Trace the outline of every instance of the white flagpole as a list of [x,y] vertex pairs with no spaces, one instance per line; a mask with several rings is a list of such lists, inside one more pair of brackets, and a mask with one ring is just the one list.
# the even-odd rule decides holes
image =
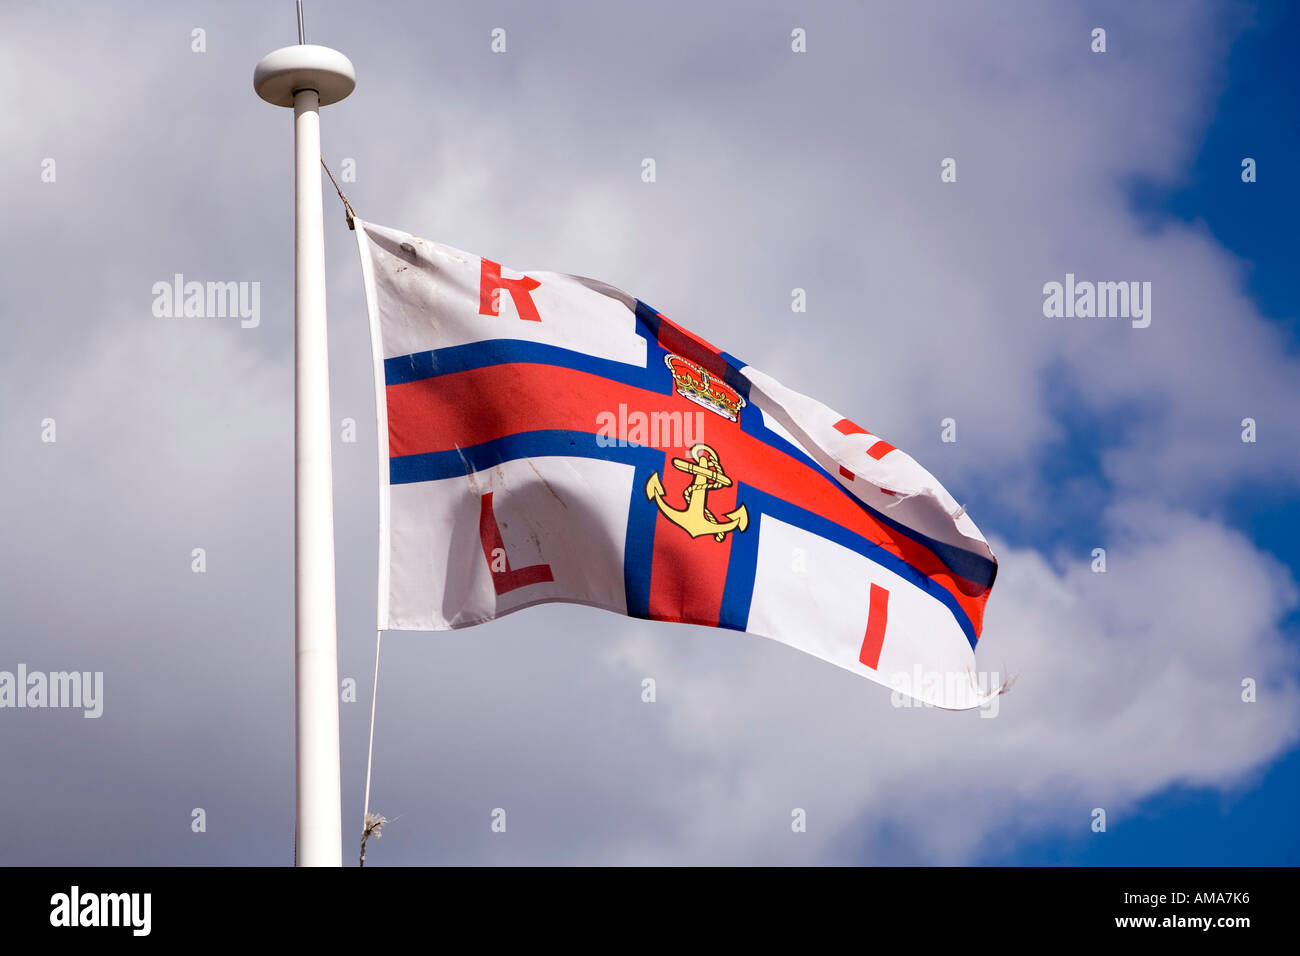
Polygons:
[[[356,85],[353,66],[345,56],[329,48],[302,43],[273,51],[261,60],[254,71],[254,89],[266,102],[294,109],[295,149],[295,465],[296,717],[296,864],[302,866],[342,866],[340,766],[332,480],[332,429],[330,416],[319,116],[318,108],[344,99]],[[299,3],[299,35],[302,40],[301,7]]]

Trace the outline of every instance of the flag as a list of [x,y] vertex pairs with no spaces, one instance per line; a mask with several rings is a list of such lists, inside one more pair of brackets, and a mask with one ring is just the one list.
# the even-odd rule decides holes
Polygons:
[[515,271],[493,260],[357,219],[356,226],[372,335],[380,441],[380,629],[440,630],[474,625],[541,602],[572,602],[641,618],[727,628],[772,638],[928,703],[956,709],[977,706],[1000,691],[977,675],[974,654],[997,564],[976,524],[928,471],[888,441],[702,340],[641,301],[607,284],[566,274]]

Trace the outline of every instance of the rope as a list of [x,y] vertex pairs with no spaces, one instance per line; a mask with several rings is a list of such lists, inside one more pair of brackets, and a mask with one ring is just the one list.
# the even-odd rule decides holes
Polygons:
[[322,156],[321,163],[335,188],[337,193],[345,208],[346,219],[349,230],[355,230],[354,221],[355,213],[349,201],[339,186],[339,185]]
[[383,817],[377,815],[372,822],[369,806],[371,787],[375,717],[377,700],[377,690],[382,629],[377,629],[375,664],[372,691],[372,705],[370,721],[368,753],[363,807],[363,830],[360,853],[360,866],[365,867],[366,840],[373,834],[379,839],[381,827],[387,822]]

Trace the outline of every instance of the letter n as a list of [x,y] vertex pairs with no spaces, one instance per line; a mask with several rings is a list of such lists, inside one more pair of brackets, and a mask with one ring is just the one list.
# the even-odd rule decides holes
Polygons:
[[[493,492],[482,495],[479,530],[483,549],[493,581],[495,591],[498,596],[529,585],[554,581],[549,564],[539,564],[511,570],[508,555],[504,559],[505,568],[501,571],[499,556],[506,554],[500,530],[494,515],[492,503]],[[494,561],[494,551],[499,559]]]
[[529,292],[540,287],[540,282],[528,276],[524,276],[518,279],[503,279],[501,275],[501,265],[484,257],[481,261],[480,315],[495,316],[500,314],[499,291],[504,290],[510,294],[520,319],[540,322],[541,318]]

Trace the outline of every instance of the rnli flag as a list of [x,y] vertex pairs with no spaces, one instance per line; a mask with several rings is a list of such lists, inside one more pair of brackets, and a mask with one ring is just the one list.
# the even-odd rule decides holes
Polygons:
[[490,259],[358,220],[356,225],[372,334],[380,431],[381,519],[379,626],[383,629],[437,630],[470,626],[543,602],[573,602],[640,618],[727,628],[771,638],[932,704],[957,709],[977,706],[999,691],[976,677],[974,652],[997,564],[975,523],[929,472],[882,437],[709,344],[636,298],[601,282],[564,274],[516,271]]

